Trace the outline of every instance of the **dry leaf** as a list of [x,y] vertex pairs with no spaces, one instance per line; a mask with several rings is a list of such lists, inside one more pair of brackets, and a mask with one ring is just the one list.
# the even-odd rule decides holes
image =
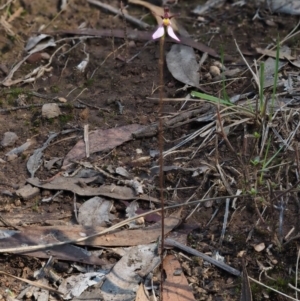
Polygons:
[[148,292],[146,291],[145,290],[144,285],[145,284],[141,283],[138,290],[137,291],[135,301],[149,301],[149,299],[146,293]]
[[164,260],[164,269],[166,273],[166,279],[164,283],[163,290],[163,301],[190,301],[195,300],[194,296],[192,292],[192,288],[190,287],[179,262],[174,255],[168,255]]
[[43,182],[36,178],[28,178],[26,182],[37,187],[42,188],[49,190],[62,190],[71,191],[76,194],[82,196],[100,196],[107,197],[115,199],[124,200],[140,199],[156,203],[160,203],[159,200],[146,194],[142,194],[136,195],[133,189],[125,186],[109,185],[103,185],[99,187],[92,187],[87,184],[94,183],[98,178],[98,176],[88,178],[80,178],[62,177],[58,177],[54,178],[51,182]]
[[80,206],[78,214],[78,222],[82,225],[87,227],[91,226],[95,227],[96,226],[105,226],[113,220],[116,219],[114,215],[110,213],[110,211],[113,205],[112,201],[106,200],[103,199],[97,196],[86,201]]
[[[256,48],[257,53],[269,56],[270,57],[276,58],[276,50],[271,50],[259,48]],[[279,59],[293,60],[297,59],[291,55],[288,53],[287,53],[280,51],[279,54]]]
[[[132,139],[132,133],[144,127],[136,123],[131,125],[123,126],[104,130],[100,129],[89,133],[90,149],[90,154],[102,151],[108,151]],[[84,158],[86,153],[85,150],[85,144],[83,140],[80,140],[66,156],[64,160],[63,165],[64,166],[68,165],[71,161],[75,161]]]
[[171,46],[171,50],[167,53],[166,58],[167,66],[173,77],[179,81],[190,86],[197,87],[199,86],[199,82],[200,78],[199,73],[199,66],[197,62],[194,50],[191,47],[180,44],[175,44]]

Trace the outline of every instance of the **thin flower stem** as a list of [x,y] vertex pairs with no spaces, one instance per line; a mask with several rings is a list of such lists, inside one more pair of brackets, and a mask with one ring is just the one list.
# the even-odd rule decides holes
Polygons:
[[160,190],[161,212],[161,254],[160,252],[161,260],[161,271],[160,294],[160,300],[163,301],[163,283],[164,271],[163,267],[164,253],[164,199],[164,188],[163,159],[163,143],[164,145],[163,136],[163,104],[164,80],[163,76],[164,58],[164,51],[165,35],[163,35],[160,40],[160,47],[159,70],[159,77],[160,81],[159,98],[159,130],[158,128],[159,134],[159,184]]

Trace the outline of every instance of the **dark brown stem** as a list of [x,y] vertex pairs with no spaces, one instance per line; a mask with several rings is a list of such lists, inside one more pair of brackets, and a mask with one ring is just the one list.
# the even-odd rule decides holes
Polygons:
[[161,260],[161,272],[160,295],[160,300],[163,301],[163,285],[164,271],[163,267],[164,251],[164,213],[165,215],[164,208],[164,188],[163,159],[163,143],[164,145],[163,136],[163,103],[164,81],[163,77],[164,57],[164,47],[165,37],[163,36],[160,40],[160,47],[159,70],[159,81],[160,85],[159,94],[159,126],[158,130],[159,138],[159,184],[160,190],[161,212],[161,254],[160,252]]

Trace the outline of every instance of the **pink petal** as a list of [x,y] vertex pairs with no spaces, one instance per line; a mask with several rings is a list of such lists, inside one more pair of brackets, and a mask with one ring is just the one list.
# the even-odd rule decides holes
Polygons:
[[180,42],[179,38],[175,35],[173,28],[171,26],[167,26],[167,31],[169,36],[174,39]]
[[155,39],[160,38],[165,34],[165,30],[162,24],[161,26],[159,26],[157,30],[153,33],[152,38]]

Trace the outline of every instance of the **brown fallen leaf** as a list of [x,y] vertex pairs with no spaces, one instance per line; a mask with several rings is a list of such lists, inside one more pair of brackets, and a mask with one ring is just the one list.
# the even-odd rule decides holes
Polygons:
[[[3,212],[2,211],[1,216],[4,220],[9,221],[11,225],[17,226],[23,224],[25,220],[26,221],[26,225],[43,223],[46,225],[63,225],[67,223],[62,220],[68,218],[72,217],[72,213],[70,212],[54,212],[52,213],[41,210],[38,215],[35,211],[34,213],[26,212],[26,214],[22,213],[10,212]],[[5,226],[1,220],[0,222],[0,226]]]
[[[257,48],[255,49],[257,53],[265,55],[271,57],[276,58],[277,54],[276,55],[276,50],[271,50],[259,48]],[[293,60],[297,59],[288,53],[283,52],[279,52],[279,59]]]
[[99,187],[91,187],[87,185],[91,183],[96,179],[96,177],[88,178],[80,178],[60,177],[56,177],[50,182],[45,183],[41,182],[38,178],[28,178],[27,181],[31,185],[49,190],[60,190],[71,191],[76,194],[82,196],[100,196],[107,197],[119,200],[127,200],[138,199],[159,203],[161,202],[157,199],[153,197],[144,194],[136,195],[133,189],[125,186],[109,185],[103,185]]
[[168,301],[190,301],[195,300],[194,296],[192,292],[192,288],[190,287],[179,262],[174,255],[168,255],[164,260],[163,266],[166,273],[166,279],[164,283],[163,290],[163,300]]
[[[105,229],[101,227],[86,227],[78,225],[70,226],[55,226],[43,227],[41,226],[27,227],[19,231],[8,232],[5,238],[0,239],[0,249],[8,248],[16,248],[22,245],[34,246],[35,245],[43,245],[51,243],[73,240],[93,234]],[[144,228],[134,229],[116,230],[111,233],[95,237],[79,243],[77,243],[84,246],[103,247],[136,246],[155,242],[161,234],[161,221],[151,226]],[[42,258],[49,258],[49,255],[53,255],[59,259],[71,261],[80,261],[89,264],[104,265],[108,262],[93,255],[89,256],[81,249],[75,246],[69,244],[45,249],[39,251],[23,252],[18,254],[20,254]],[[173,230],[181,221],[180,216],[181,210],[178,210],[168,217],[165,218],[165,235]]]
[[135,301],[149,301],[148,295],[147,297],[145,290],[144,285],[145,284],[141,283],[137,291]]
[[[132,133],[144,127],[138,124],[137,124],[128,125],[104,130],[100,129],[93,131],[89,133],[90,149],[90,154],[102,151],[108,151],[132,139]],[[85,144],[83,140],[80,140],[66,156],[63,163],[63,167],[67,165],[73,161],[79,160],[85,157],[86,153]]]

